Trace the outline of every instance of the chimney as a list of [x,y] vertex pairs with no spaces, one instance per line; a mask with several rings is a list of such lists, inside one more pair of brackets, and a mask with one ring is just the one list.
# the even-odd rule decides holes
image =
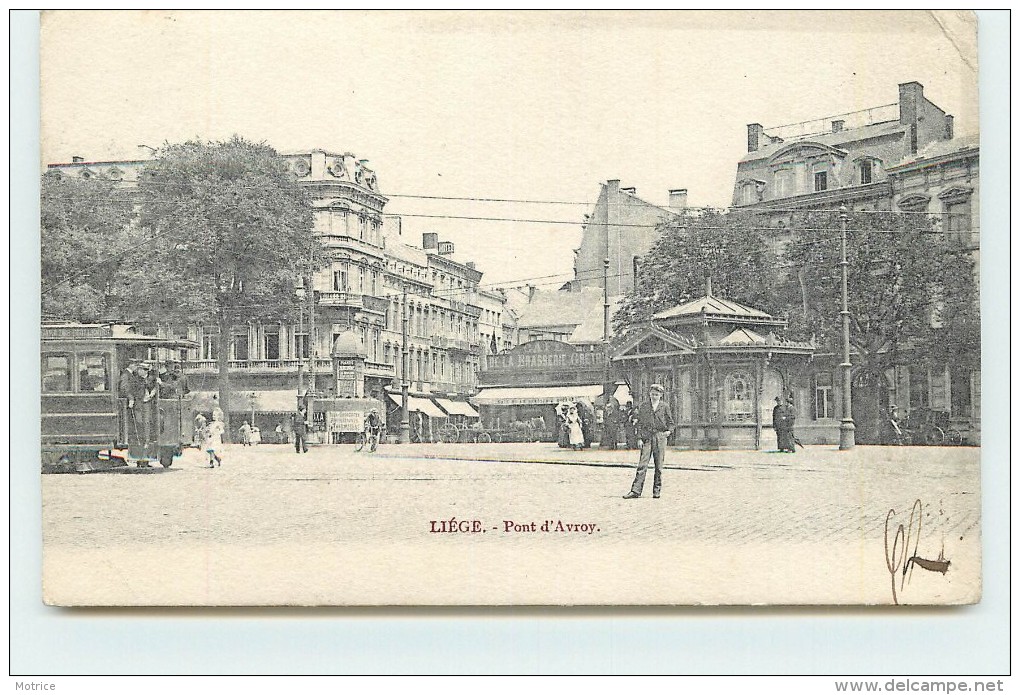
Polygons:
[[537,291],[537,287],[533,285],[529,284],[527,285],[528,289],[529,299],[530,304],[534,299],[535,295]]
[[628,193],[632,195],[636,195],[636,187],[628,187],[624,188],[619,189],[624,192]]
[[425,232],[422,236],[422,246],[424,250],[438,250],[438,233],[432,232]]
[[674,210],[682,210],[686,208],[687,204],[687,198],[688,192],[686,188],[674,189],[669,190],[669,207]]
[[705,292],[707,297],[712,297],[712,280],[711,276],[707,276],[705,283]]
[[80,163],[84,162],[84,157],[77,155],[73,155],[72,158],[72,163]]
[[945,117],[945,139],[949,140],[953,139],[954,135],[954,116],[947,114]]
[[620,189],[620,179],[607,180],[607,195],[612,195],[618,193]]
[[832,133],[836,133],[841,132],[844,128],[845,124],[845,120],[839,119],[841,120],[833,120],[831,123],[831,129]]
[[467,268],[474,270],[476,269],[476,263],[473,261],[469,261],[465,263],[465,264]]
[[918,120],[922,103],[924,99],[923,92],[923,85],[915,81],[899,84],[899,122],[911,129],[908,134],[909,140],[909,153],[916,154],[918,147]]
[[756,152],[764,143],[764,129],[762,125],[757,123],[747,125],[747,140],[748,152]]
[[325,177],[326,161],[325,151],[321,150],[313,150],[311,153],[311,168],[310,177],[313,179],[321,179]]

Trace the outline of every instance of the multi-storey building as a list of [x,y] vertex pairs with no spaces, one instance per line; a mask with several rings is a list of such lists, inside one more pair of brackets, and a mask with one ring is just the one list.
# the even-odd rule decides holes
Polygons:
[[845,205],[852,209],[890,209],[892,199],[889,169],[934,143],[953,139],[954,118],[924,97],[922,84],[912,82],[899,85],[899,101],[831,118],[768,129],[757,123],[747,125],[747,153],[738,162],[733,194],[733,206],[759,210],[834,208]]
[[478,289],[475,295],[475,303],[482,310],[478,320],[480,349],[479,370],[485,371],[490,357],[515,346],[517,339],[517,316],[508,304],[504,293],[494,290]]
[[[483,344],[481,322],[486,321],[485,341],[495,335],[500,349],[515,339],[515,315],[502,309],[505,299],[498,294],[478,292],[481,274],[472,263],[459,263],[448,256],[453,245],[439,242],[434,233],[424,235],[423,249],[403,243],[399,218],[382,215],[388,198],[380,193],[376,173],[352,154],[314,150],[281,155],[297,181],[308,189],[313,205],[313,230],[326,251],[327,263],[312,275],[299,321],[271,323],[253,322],[235,324],[226,342],[233,393],[230,412],[257,418],[261,426],[275,426],[280,414],[293,411],[300,382],[305,389],[330,395],[331,351],[339,336],[353,332],[365,356],[363,394],[378,398],[399,390],[404,376],[402,356],[404,303],[405,293],[408,336],[407,378],[416,394],[463,398],[475,391]],[[184,334],[200,345],[190,356],[191,381],[197,393],[210,399],[216,388],[218,328],[198,325],[165,329]],[[77,177],[106,176],[118,181],[125,190],[134,189],[147,160],[88,162],[76,156],[72,162],[48,165],[48,174]]]
[[439,253],[432,233],[427,233],[424,240],[427,248],[416,248],[403,243],[398,234],[387,238],[388,270],[385,290],[389,307],[382,355],[395,365],[398,384],[403,378],[401,359],[404,317],[406,312],[408,351],[407,380],[414,391],[424,394],[433,393],[445,396],[466,396],[474,391],[482,346],[479,325],[482,309],[473,302],[482,273],[469,264],[459,263]]
[[[582,238],[579,248],[575,250],[573,288],[590,287],[603,288],[605,275],[610,297],[622,295],[634,288],[641,257],[649,250],[659,236],[658,224],[676,216],[687,204],[687,189],[669,190],[669,207],[658,206],[639,198],[635,188],[620,188],[620,180],[610,180],[602,184],[598,199],[582,225]],[[605,258],[610,260],[608,271],[604,269]]]
[[[840,116],[773,128],[754,123],[747,126],[747,152],[737,164],[732,203],[736,208],[761,212],[772,224],[785,222],[795,210],[836,209],[929,212],[940,218],[949,242],[978,257],[978,143],[975,137],[954,138],[954,118],[924,96],[924,87],[915,81],[899,85],[899,101]],[[901,415],[921,407],[945,413],[970,442],[980,441],[979,370],[951,364],[935,370],[904,364],[877,376],[854,371],[853,415],[860,444],[880,441],[888,405],[897,404]],[[805,395],[798,399],[798,429],[806,431],[808,440],[835,441],[842,412],[837,356],[818,353],[811,374],[796,379],[794,387]],[[789,239],[777,235],[775,242],[780,254]]]

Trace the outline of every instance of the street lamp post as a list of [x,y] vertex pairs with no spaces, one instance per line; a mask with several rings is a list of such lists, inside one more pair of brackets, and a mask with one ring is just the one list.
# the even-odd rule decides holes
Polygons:
[[315,284],[314,251],[310,250],[309,255],[308,267],[309,277],[309,286],[307,289],[307,293],[309,301],[309,331],[308,335],[309,365],[309,384],[311,393],[316,393],[316,333],[315,310],[316,299]]
[[603,342],[608,345],[609,339],[609,310],[610,306],[609,302],[608,283],[608,272],[610,264],[610,260],[608,257],[603,260],[603,300],[604,307],[603,326]]
[[[305,297],[305,290],[302,278],[299,278],[295,293],[298,300],[299,327],[298,334],[303,336],[303,301]],[[304,375],[303,371],[304,363],[304,351],[303,346],[295,344],[298,354],[298,396],[299,398],[304,390]],[[305,336],[306,346],[308,338]]]
[[855,426],[852,416],[850,341],[850,313],[848,309],[848,272],[847,249],[847,228],[848,214],[847,209],[844,204],[840,209],[841,255],[842,308],[841,312],[843,349],[843,360],[840,366],[842,372],[843,398],[842,418],[840,428],[839,450],[847,450],[855,448]]
[[405,285],[403,290],[402,303],[402,351],[401,374],[401,403],[400,442],[404,444],[410,444],[410,426],[409,421],[408,398],[409,383],[408,378],[408,328],[407,305],[407,290]]
[[[610,260],[607,256],[603,262],[603,348],[604,356],[603,379],[603,388],[606,388],[609,384],[611,370],[609,341],[610,331],[609,323],[610,321],[610,309],[608,287],[608,273],[610,264]],[[605,402],[608,403],[608,400],[614,396],[612,387],[610,387],[610,392],[605,393]]]
[[407,408],[407,391],[411,385],[407,378],[407,288],[405,285],[400,310],[401,339],[400,350],[400,444],[411,444],[411,418]]

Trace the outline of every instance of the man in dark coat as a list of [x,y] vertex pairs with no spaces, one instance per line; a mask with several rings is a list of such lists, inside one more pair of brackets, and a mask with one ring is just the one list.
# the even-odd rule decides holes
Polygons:
[[307,431],[310,425],[307,419],[307,414],[304,408],[300,408],[294,416],[292,429],[295,437],[295,447],[297,453],[307,453],[308,451],[306,440]]
[[607,449],[616,449],[618,441],[618,428],[620,412],[620,406],[618,400],[612,395],[605,403],[603,419],[603,429],[600,447]]
[[664,389],[660,384],[653,384],[649,391],[649,400],[641,404],[637,410],[637,422],[638,442],[641,452],[635,477],[631,490],[623,499],[635,499],[641,496],[649,462],[654,458],[655,470],[653,484],[653,498],[660,498],[662,469],[668,437],[675,427],[675,422],[669,407],[663,399]]
[[638,440],[635,419],[635,410],[632,402],[629,401],[623,408],[622,420],[624,429],[625,441],[625,447],[629,450],[638,448]]
[[773,425],[776,432],[777,440],[777,447],[779,451],[795,453],[795,440],[793,432],[793,425],[795,417],[792,406],[792,400],[788,403],[784,403],[782,397],[775,397],[776,405],[773,410]]

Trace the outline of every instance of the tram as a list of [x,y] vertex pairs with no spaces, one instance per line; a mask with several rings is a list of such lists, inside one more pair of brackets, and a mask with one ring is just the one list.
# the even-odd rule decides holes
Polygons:
[[43,474],[153,468],[155,462],[168,469],[191,440],[191,406],[183,365],[187,350],[198,347],[193,341],[140,334],[127,325],[62,323],[41,326],[41,434]]

